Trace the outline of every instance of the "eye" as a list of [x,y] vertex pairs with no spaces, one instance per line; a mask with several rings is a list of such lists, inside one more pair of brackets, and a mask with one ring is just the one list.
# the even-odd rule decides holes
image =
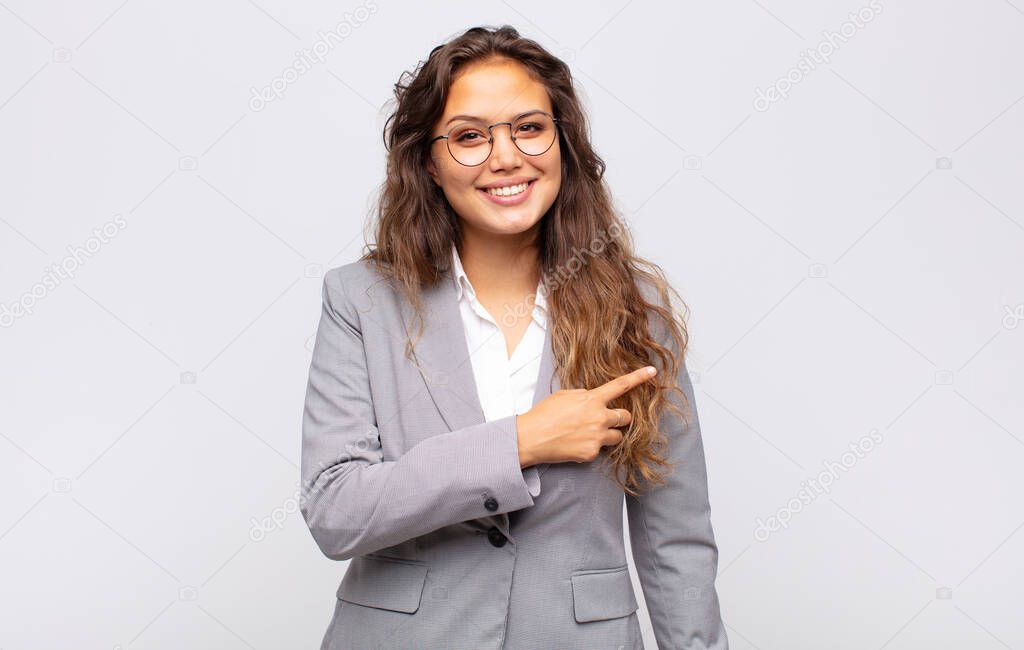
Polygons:
[[453,140],[457,145],[467,147],[475,147],[489,141],[488,137],[481,128],[471,127],[456,129],[452,134]]

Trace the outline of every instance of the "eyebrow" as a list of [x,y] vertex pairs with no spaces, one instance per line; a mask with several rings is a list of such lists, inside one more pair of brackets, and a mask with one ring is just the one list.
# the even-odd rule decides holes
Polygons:
[[[485,120],[480,117],[460,114],[452,117],[444,124],[447,126],[453,122],[460,119],[464,120],[482,122]],[[522,117],[531,114],[541,112],[546,112],[539,108],[535,108],[518,114],[514,116],[509,121],[513,122]]]

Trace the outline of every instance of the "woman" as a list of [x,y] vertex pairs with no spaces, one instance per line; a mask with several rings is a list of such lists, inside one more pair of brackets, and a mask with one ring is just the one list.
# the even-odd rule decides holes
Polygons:
[[311,362],[303,420],[302,513],[319,548],[329,559],[350,560],[321,649],[386,648],[643,649],[624,545],[621,503],[626,502],[633,558],[660,648],[728,648],[715,588],[718,554],[710,520],[704,453],[685,362],[686,322],[676,318],[661,269],[636,257],[603,181],[604,165],[587,140],[587,124],[567,65],[508,26],[496,30],[474,28],[433,50],[427,61],[395,86],[397,106],[385,129],[389,163],[376,222],[376,246],[357,261],[328,271],[323,284],[323,309]]

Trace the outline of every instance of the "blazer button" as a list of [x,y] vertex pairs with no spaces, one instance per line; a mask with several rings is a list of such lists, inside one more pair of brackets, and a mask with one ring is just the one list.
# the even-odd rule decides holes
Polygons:
[[499,505],[496,499],[492,497],[488,497],[484,503],[485,508],[490,511],[496,511]]
[[491,544],[496,547],[501,547],[505,545],[507,539],[501,531],[496,527],[492,527],[488,531],[488,539]]

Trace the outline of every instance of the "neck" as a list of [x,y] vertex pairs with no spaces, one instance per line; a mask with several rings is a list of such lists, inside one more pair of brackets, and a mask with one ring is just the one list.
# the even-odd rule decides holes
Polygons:
[[459,256],[466,273],[478,295],[501,297],[520,296],[535,291],[540,278],[536,237],[537,229],[533,228],[526,232],[513,235],[497,235],[477,232],[464,228],[462,244],[458,246]]

